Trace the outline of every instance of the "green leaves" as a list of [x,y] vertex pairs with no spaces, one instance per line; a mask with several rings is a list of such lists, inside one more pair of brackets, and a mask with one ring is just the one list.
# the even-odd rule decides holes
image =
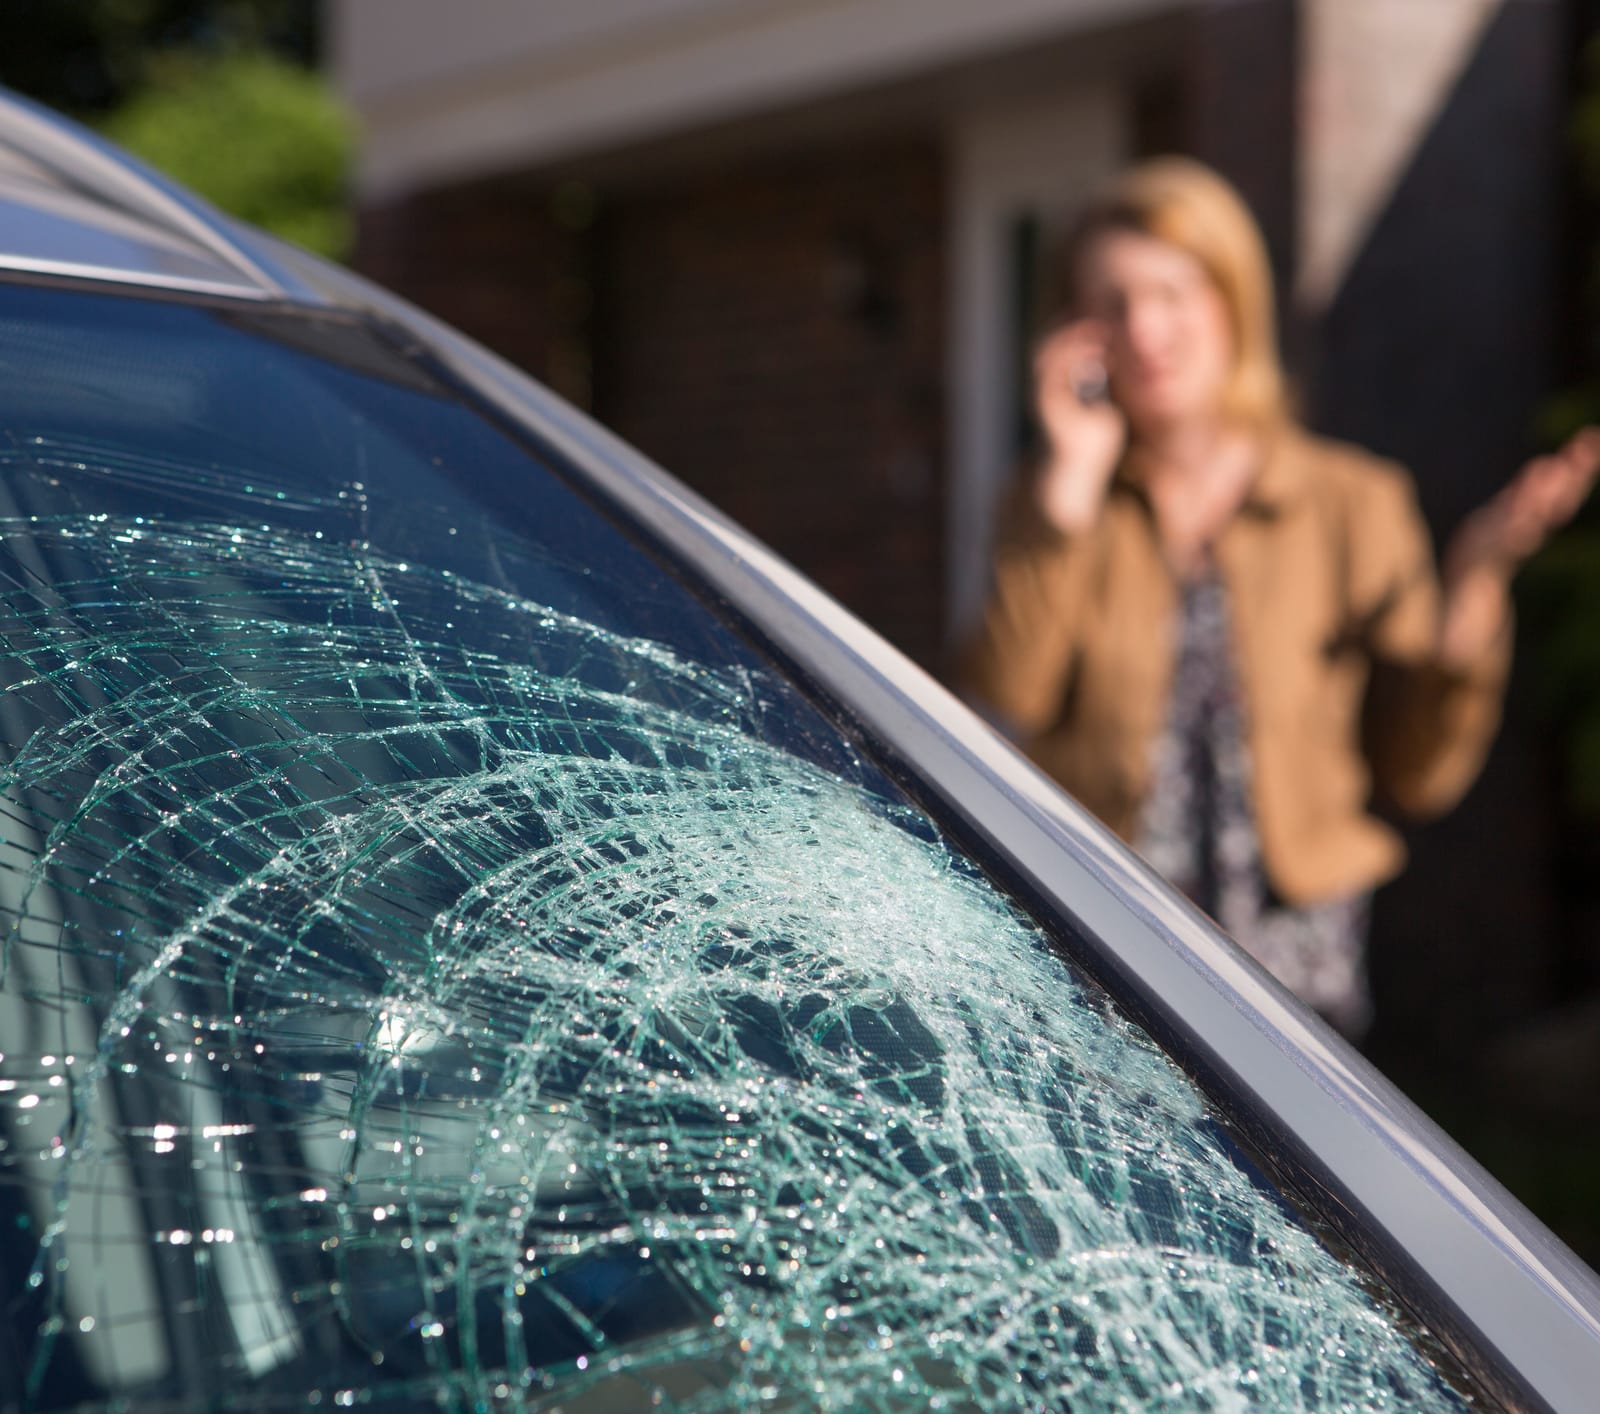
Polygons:
[[147,83],[101,124],[107,136],[234,215],[324,255],[339,259],[349,248],[352,224],[345,198],[346,177],[353,145],[353,124],[319,75],[261,50],[238,50],[217,55],[184,49],[162,55],[150,62]]

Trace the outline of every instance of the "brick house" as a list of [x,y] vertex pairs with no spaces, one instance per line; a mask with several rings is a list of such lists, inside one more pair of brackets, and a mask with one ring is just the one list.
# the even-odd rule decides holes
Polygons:
[[[1535,407],[1555,381],[1563,328],[1561,111],[1580,6],[1573,0],[677,0],[326,0],[335,80],[362,122],[360,267],[519,362],[729,511],[915,657],[932,665],[980,604],[993,506],[1025,436],[1022,371],[1043,248],[1087,186],[1134,155],[1180,149],[1209,160],[1237,182],[1263,221],[1279,282],[1285,344],[1310,422],[1408,462],[1438,535],[1526,456]],[[1400,993],[1479,995],[1491,945],[1452,951],[1451,933],[1550,927],[1539,861],[1547,814],[1516,714],[1478,802],[1453,819],[1438,858],[1494,854],[1493,887],[1454,881],[1423,847],[1396,924],[1438,941]],[[1549,990],[1550,956],[1496,957],[1496,1008],[1514,1015]]]

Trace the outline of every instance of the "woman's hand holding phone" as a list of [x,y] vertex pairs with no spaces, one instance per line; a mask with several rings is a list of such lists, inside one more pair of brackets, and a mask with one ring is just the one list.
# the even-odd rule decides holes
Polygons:
[[1079,319],[1056,328],[1039,343],[1034,358],[1035,409],[1048,446],[1037,485],[1040,509],[1054,526],[1067,533],[1083,530],[1096,520],[1112,474],[1122,454],[1127,438],[1126,420],[1110,398],[1106,332],[1097,320]]

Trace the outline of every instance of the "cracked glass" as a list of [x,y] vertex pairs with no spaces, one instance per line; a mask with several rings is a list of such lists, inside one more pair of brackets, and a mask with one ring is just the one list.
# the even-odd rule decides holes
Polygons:
[[541,459],[363,324],[301,313],[0,286],[0,1284],[0,1391],[5,1407],[671,1410],[1448,1409],[1474,1402],[1438,1347],[1262,1173],[1192,1081],[844,733],[692,590]]

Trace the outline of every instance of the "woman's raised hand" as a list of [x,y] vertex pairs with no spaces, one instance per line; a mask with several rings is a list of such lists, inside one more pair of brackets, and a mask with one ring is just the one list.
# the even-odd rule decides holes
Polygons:
[[1069,533],[1087,528],[1098,517],[1108,483],[1127,441],[1126,419],[1106,395],[1107,369],[1107,337],[1099,321],[1081,319],[1059,327],[1038,344],[1034,359],[1035,408],[1048,447],[1038,482],[1038,503],[1046,518],[1059,529]]
[[1509,571],[1540,549],[1550,535],[1574,516],[1600,472],[1600,427],[1589,426],[1579,430],[1557,451],[1531,459],[1506,486],[1464,522],[1453,541],[1447,559],[1447,572],[1453,560],[1460,569],[1479,562],[1497,564]]
[[1470,669],[1504,624],[1507,583],[1521,563],[1541,548],[1550,535],[1572,518],[1589,492],[1600,469],[1600,427],[1589,426],[1577,431],[1558,451],[1531,459],[1503,489],[1464,521],[1452,539],[1442,563],[1445,597],[1439,656],[1447,663]]

